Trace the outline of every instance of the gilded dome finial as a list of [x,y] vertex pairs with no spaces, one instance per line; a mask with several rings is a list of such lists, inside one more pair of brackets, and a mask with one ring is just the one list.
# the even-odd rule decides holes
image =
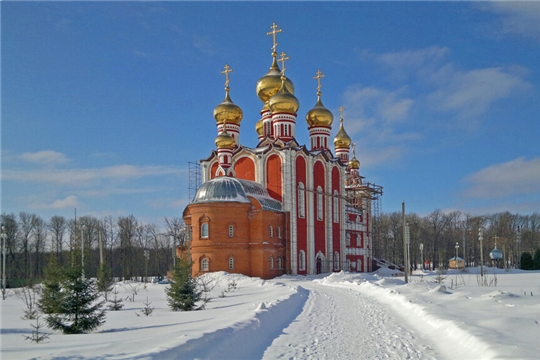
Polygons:
[[350,169],[358,170],[360,166],[360,162],[356,159],[355,153],[355,149],[356,145],[354,142],[352,145],[352,149],[353,157],[349,162],[348,164]]
[[338,149],[344,149],[348,148],[351,144],[351,139],[344,129],[344,124],[343,115],[345,108],[342,106],[340,106],[339,110],[341,114],[340,117],[340,128],[334,139],[334,146]]
[[225,84],[225,90],[228,92],[230,90],[229,85],[230,80],[229,79],[229,73],[233,71],[233,69],[227,64],[226,64],[223,71],[221,71],[221,74],[225,74],[226,79]]
[[287,57],[285,52],[282,52],[281,54],[281,58],[276,61],[278,61],[282,63],[281,75],[281,79],[284,80],[285,80],[285,69],[286,71],[285,65],[285,61],[289,60],[290,59],[288,56]]
[[278,45],[276,37],[277,33],[281,33],[282,31],[282,29],[278,29],[278,25],[274,22],[270,28],[273,30],[267,33],[268,36],[272,35],[273,37],[273,45],[271,49],[272,49],[272,56],[277,57],[277,52],[276,50]]
[[340,115],[340,121],[342,124],[343,120],[343,115],[345,108],[342,106],[341,105],[339,109]]
[[317,89],[317,95],[319,96],[321,95],[321,91],[320,91],[322,87],[321,83],[321,79],[324,78],[325,75],[319,70],[318,70],[315,77],[312,78],[317,79],[318,84]]

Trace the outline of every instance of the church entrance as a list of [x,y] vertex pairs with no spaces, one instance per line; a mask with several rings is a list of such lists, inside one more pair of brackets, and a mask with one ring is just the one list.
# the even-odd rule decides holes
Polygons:
[[320,257],[317,257],[316,264],[316,274],[321,274],[322,272],[322,261]]

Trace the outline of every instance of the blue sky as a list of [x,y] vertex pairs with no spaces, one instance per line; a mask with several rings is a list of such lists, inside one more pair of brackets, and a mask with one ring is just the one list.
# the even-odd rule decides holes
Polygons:
[[162,223],[163,217],[180,216],[188,201],[188,162],[206,158],[212,150],[217,133],[212,109],[223,100],[225,77],[220,73],[227,62],[234,70],[230,75],[231,99],[242,108],[241,144],[255,147],[257,140],[254,128],[262,105],[255,92],[256,82],[270,67],[272,39],[266,35],[274,21],[283,31],[278,36],[278,52],[285,51],[291,59],[285,64],[300,104],[297,123],[297,140],[303,144],[309,143],[304,114],[316,104],[316,73],[319,69],[326,75],[322,81],[322,101],[335,115],[332,139],[338,128],[339,106],[345,106],[345,128],[355,143],[363,177],[384,187],[383,212],[400,211],[403,200],[408,211],[424,215],[436,209],[482,214],[507,211],[525,214],[540,210],[540,2],[184,2],[3,2],[1,7],[2,175],[2,212],[34,211],[47,219],[54,214],[72,218],[75,207],[79,215],[114,216],[133,214],[142,221]]

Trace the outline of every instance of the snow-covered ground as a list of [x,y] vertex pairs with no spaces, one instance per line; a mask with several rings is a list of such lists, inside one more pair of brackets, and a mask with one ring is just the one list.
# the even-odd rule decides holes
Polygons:
[[[133,296],[133,289],[139,287],[133,301],[125,300],[123,310],[108,312],[105,324],[92,334],[65,335],[43,328],[51,336],[45,342],[37,344],[24,339],[32,334],[34,321],[22,320],[24,304],[12,291],[6,300],[1,301],[1,359],[12,359],[294,359],[535,359],[539,357],[540,339],[540,272],[488,270],[486,277],[491,286],[479,287],[477,270],[468,268],[466,272],[449,272],[444,280],[445,287],[435,283],[435,273],[414,274],[407,285],[402,278],[387,272],[367,274],[336,273],[318,277],[284,276],[271,281],[220,272],[205,275],[216,284],[206,310],[187,312],[173,312],[168,308],[164,289],[167,285],[157,284],[117,283],[116,288],[123,299]],[[141,315],[141,309],[147,299],[155,309],[149,317]]]

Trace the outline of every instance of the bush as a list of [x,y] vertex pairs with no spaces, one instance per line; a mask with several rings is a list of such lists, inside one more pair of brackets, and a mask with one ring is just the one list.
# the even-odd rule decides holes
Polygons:
[[533,264],[534,270],[540,270],[540,248],[536,250],[533,259]]
[[520,260],[521,268],[521,269],[526,270],[534,270],[534,262],[531,253],[527,252],[523,252],[521,256],[521,262]]

